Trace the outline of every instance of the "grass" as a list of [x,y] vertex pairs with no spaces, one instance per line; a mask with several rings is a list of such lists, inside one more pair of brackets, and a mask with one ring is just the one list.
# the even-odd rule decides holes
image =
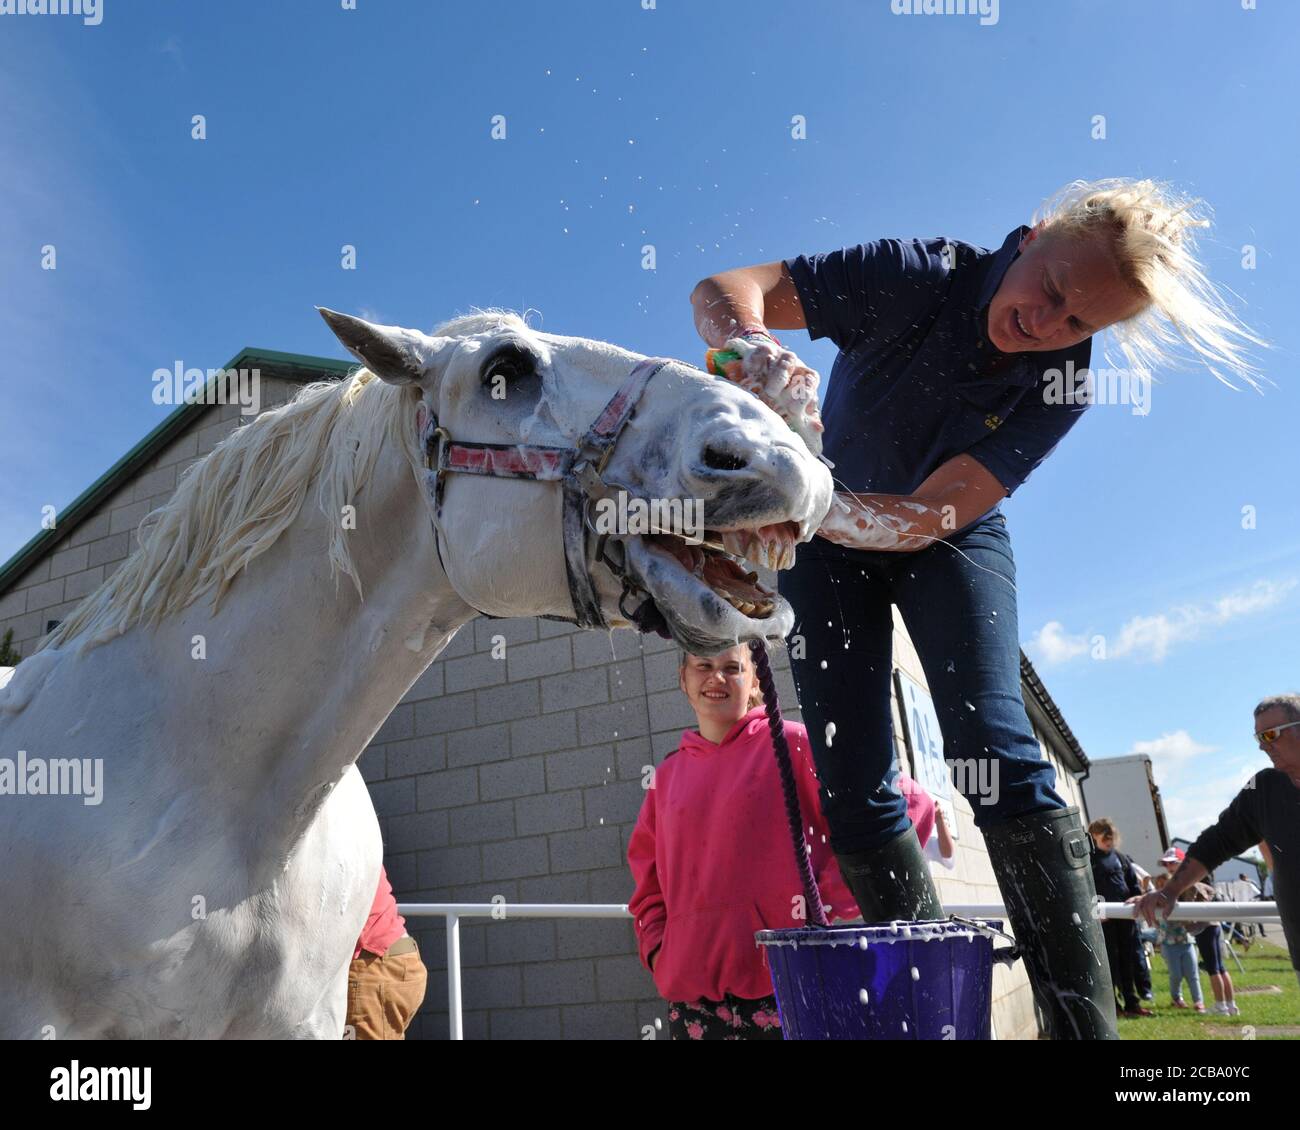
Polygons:
[[[1246,972],[1240,973],[1235,962],[1225,952],[1226,962],[1237,995],[1236,1002],[1242,1013],[1238,1016],[1221,1016],[1208,1011],[1214,1004],[1208,976],[1201,970],[1200,977],[1207,1013],[1195,1013],[1186,981],[1182,986],[1183,999],[1189,1006],[1185,1011],[1171,1007],[1167,967],[1157,951],[1151,961],[1155,1003],[1145,1002],[1143,1006],[1157,1013],[1153,1018],[1119,1019],[1119,1032],[1122,1040],[1300,1039],[1300,985],[1281,940],[1279,926],[1269,925],[1269,937],[1263,941],[1256,940],[1248,952],[1235,947]],[[1282,992],[1242,993],[1244,988],[1275,986]],[[1291,1034],[1271,1033],[1262,1029],[1282,1025],[1294,1029]]]

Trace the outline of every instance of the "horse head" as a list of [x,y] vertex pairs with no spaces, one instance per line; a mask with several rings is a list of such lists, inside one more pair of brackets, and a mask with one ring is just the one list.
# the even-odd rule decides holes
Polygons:
[[384,382],[408,387],[410,418],[428,458],[425,485],[442,565],[455,592],[472,608],[493,616],[552,616],[588,626],[655,628],[691,652],[710,655],[750,638],[782,639],[793,627],[793,612],[782,596],[762,584],[751,567],[789,568],[797,544],[811,539],[831,503],[831,475],[780,417],[753,396],[680,361],[663,361],[647,368],[646,358],[604,342],[539,332],[514,314],[493,312],[456,319],[431,334],[320,311],[346,348]]

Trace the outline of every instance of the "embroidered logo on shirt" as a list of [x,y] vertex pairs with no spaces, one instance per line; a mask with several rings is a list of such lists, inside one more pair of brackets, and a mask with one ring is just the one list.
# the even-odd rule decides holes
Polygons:
[[984,422],[988,429],[993,430],[1000,426],[1003,421],[1002,418],[996,415],[989,415]]

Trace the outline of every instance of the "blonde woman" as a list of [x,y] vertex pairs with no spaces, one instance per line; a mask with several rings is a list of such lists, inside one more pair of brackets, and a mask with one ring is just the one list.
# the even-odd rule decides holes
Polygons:
[[[796,612],[793,667],[839,867],[868,920],[938,917],[941,908],[897,789],[888,787],[891,771],[891,604],[898,606],[924,666],[949,759],[995,759],[996,796],[970,796],[1036,995],[1054,1038],[1116,1038],[1114,999],[1099,925],[1089,912],[1093,894],[1088,838],[1075,808],[1067,807],[1036,741],[1021,698],[1014,563],[1002,503],[1051,452],[1085,411],[1092,336],[1109,326],[1138,382],[1181,341],[1216,374],[1255,379],[1244,348],[1261,342],[1236,318],[1197,262],[1193,234],[1206,223],[1194,202],[1151,180],[1072,183],[1045,204],[1031,226],[1016,226],[995,251],[950,238],[890,239],[723,272],[700,281],[692,295],[696,325],[707,344],[736,352],[724,373],[775,408],[816,451],[824,445],[840,489],[825,524],[779,583]],[[821,420],[815,393],[818,376],[778,342],[771,330],[804,329],[839,346]]]

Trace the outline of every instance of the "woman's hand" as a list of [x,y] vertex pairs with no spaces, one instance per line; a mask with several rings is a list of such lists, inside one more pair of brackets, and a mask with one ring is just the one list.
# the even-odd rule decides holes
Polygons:
[[814,455],[820,455],[824,426],[820,418],[817,392],[820,382],[819,375],[772,339],[756,333],[728,340],[723,348],[737,354],[739,359],[723,365],[723,376],[757,397],[776,412],[804,441]]

